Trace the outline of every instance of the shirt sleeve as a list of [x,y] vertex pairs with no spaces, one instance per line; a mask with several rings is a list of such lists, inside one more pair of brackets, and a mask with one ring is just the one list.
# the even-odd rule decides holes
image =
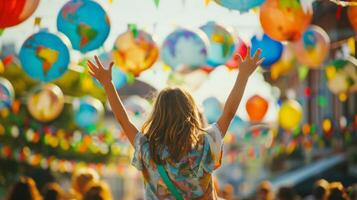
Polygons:
[[206,131],[205,137],[204,148],[203,156],[204,156],[203,162],[203,166],[204,170],[210,173],[211,173],[221,165],[222,155],[222,135],[220,129],[217,124],[211,124]]
[[138,132],[135,137],[134,142],[134,153],[133,158],[131,164],[139,170],[143,170],[144,168],[145,152],[144,152],[146,148],[144,148],[148,145],[148,141],[147,139],[142,133]]

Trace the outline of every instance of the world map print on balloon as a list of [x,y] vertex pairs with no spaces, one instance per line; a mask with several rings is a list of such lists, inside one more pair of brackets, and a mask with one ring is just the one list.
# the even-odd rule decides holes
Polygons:
[[[177,29],[166,37],[166,38],[161,49],[161,56],[163,61],[168,65],[175,70],[181,70],[194,69],[201,66],[206,64],[207,54],[207,42],[208,44],[207,38],[204,33],[200,32],[194,32],[190,30],[184,29]],[[182,67],[185,66],[186,68]]]
[[19,56],[22,66],[24,70],[28,75],[34,79],[46,82],[51,81],[57,79],[63,75],[67,71],[70,58],[69,50],[63,41],[57,36],[51,33],[45,31],[41,31],[33,35],[32,35],[25,41],[20,50]]
[[239,11],[243,12],[247,12],[248,10],[258,6],[264,2],[266,0],[214,0],[216,3],[220,5],[229,9],[239,10]]
[[234,50],[235,45],[234,44],[234,39],[232,33],[226,28],[212,21],[201,27],[201,31],[202,29],[208,37],[209,39],[208,55],[207,60],[207,65],[214,67],[223,64],[228,61],[229,58],[231,57]]
[[124,71],[132,74],[137,76],[143,71],[151,67],[155,62],[158,58],[159,54],[159,50],[156,44],[153,40],[150,34],[142,30],[134,29],[133,30],[129,30],[122,34],[118,36],[115,42],[112,55],[115,63],[118,66]]
[[10,108],[13,102],[14,98],[15,95],[13,86],[11,84],[7,79],[3,78],[0,77],[0,110],[6,108]]
[[109,18],[104,9],[97,3],[91,0],[71,0],[63,6],[58,15],[57,20],[57,27],[59,31],[63,33],[69,38],[74,49],[78,50],[83,53],[96,49],[102,45],[108,36],[110,29],[110,23]]

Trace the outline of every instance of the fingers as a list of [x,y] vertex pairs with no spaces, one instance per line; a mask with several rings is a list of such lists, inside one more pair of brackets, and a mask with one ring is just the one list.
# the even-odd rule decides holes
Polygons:
[[259,50],[258,48],[254,55],[252,59],[256,61],[258,61],[260,56],[262,52],[262,51],[259,47]]
[[243,62],[243,59],[241,55],[239,54],[237,54],[237,62],[239,67]]
[[94,57],[97,65],[98,67],[103,68],[103,66],[100,60],[96,54]]
[[92,61],[88,60],[87,63],[87,64],[89,68],[92,72],[96,72],[98,69],[94,63]]
[[251,47],[249,45],[247,48],[247,57],[250,58],[251,58]]
[[114,64],[113,60],[109,65],[109,66],[108,70],[111,71],[112,71],[112,68]]
[[261,59],[255,64],[260,65],[264,62],[265,58],[263,58]]
[[95,73],[90,69],[88,71],[90,75],[93,75],[91,76],[95,77]]

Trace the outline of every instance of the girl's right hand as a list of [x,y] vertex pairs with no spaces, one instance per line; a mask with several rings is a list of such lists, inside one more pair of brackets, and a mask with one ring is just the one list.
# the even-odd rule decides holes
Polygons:
[[87,64],[89,68],[89,73],[94,77],[104,86],[111,82],[112,78],[112,72],[111,74],[112,68],[114,63],[112,61],[107,68],[105,68],[99,59],[98,56],[94,56],[96,63],[96,64],[89,60],[88,59]]
[[251,54],[251,49],[252,48],[248,47],[247,54],[246,58],[244,60],[239,54],[238,57],[239,75],[248,78],[255,70],[264,60],[264,58],[261,59],[259,58],[261,54],[262,50],[260,49],[259,49],[255,52],[253,56],[249,56],[253,54]]

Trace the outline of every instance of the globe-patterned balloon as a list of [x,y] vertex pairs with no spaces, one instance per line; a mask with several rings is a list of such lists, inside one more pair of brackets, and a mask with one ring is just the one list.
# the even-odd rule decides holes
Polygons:
[[166,38],[161,49],[161,57],[163,61],[173,69],[178,71],[181,70],[187,70],[194,69],[203,65],[205,65],[207,56],[207,38],[204,33],[198,31],[194,32],[190,30],[184,29],[177,29],[166,37]]
[[238,10],[242,12],[246,12],[250,9],[258,6],[262,4],[265,0],[215,0],[216,3],[220,5],[229,9],[231,9]]
[[122,34],[116,39],[113,50],[113,58],[116,65],[120,67],[124,71],[130,73],[137,76],[143,71],[151,67],[155,62],[158,58],[159,54],[159,50],[156,44],[153,40],[150,34],[142,30],[132,29],[134,30],[129,30]]
[[57,18],[57,27],[59,31],[63,33],[69,38],[74,49],[78,50],[83,53],[96,49],[102,45],[108,36],[110,29],[110,23],[109,18],[104,9],[97,3],[91,0],[71,0],[64,5],[60,11]]
[[51,121],[55,119],[59,116],[63,109],[64,103],[64,96],[60,88],[57,86],[53,84],[50,83],[45,85],[35,88],[31,93],[27,100],[27,106],[28,110],[32,116],[33,117],[37,120],[41,122],[47,122]]
[[211,21],[201,27],[201,31],[202,29],[208,37],[209,41],[208,53],[207,60],[207,65],[214,67],[223,64],[228,61],[229,58],[231,57],[234,50],[235,45],[234,44],[234,39],[232,34],[227,28],[223,27],[223,26]]
[[86,129],[91,127],[98,123],[101,118],[102,118],[104,113],[104,109],[103,105],[99,100],[89,96],[87,96],[75,100],[73,103],[74,115],[75,123],[80,127]]
[[25,41],[20,50],[19,56],[22,66],[24,70],[31,78],[42,81],[47,82],[60,78],[67,70],[70,59],[69,51],[67,47],[63,41],[57,36],[51,33],[45,31],[41,31],[33,35],[32,35]]
[[251,40],[252,50],[252,54],[256,52],[256,50],[260,48],[262,51],[260,58],[264,58],[264,60],[261,66],[265,69],[270,69],[270,66],[279,60],[282,54],[283,49],[283,45],[279,42],[272,39],[268,36],[265,33],[262,37],[254,36]]
[[14,89],[12,85],[7,79],[3,78],[0,77],[0,110],[6,108],[10,108],[13,102],[15,95]]

